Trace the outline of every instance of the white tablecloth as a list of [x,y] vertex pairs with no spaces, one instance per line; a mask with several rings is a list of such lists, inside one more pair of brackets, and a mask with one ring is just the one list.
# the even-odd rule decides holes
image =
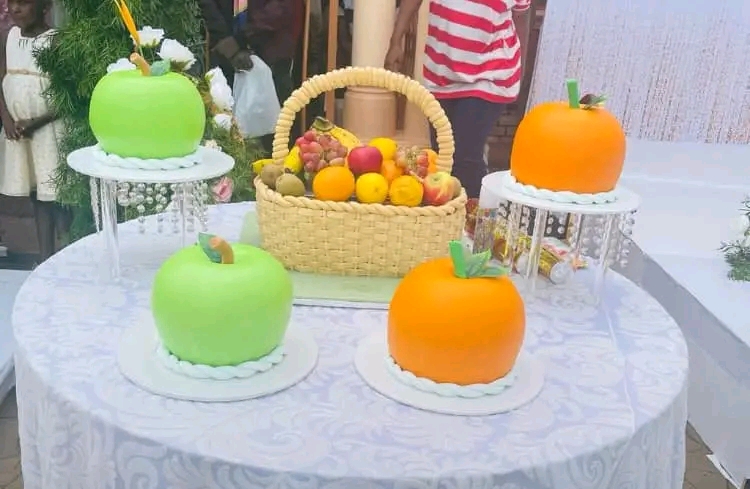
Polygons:
[[[419,411],[396,403],[370,390],[354,371],[353,356],[358,341],[375,331],[385,331],[385,311],[296,306],[292,320],[313,332],[321,350],[317,369],[302,383],[277,395],[246,402],[212,404],[174,401],[149,394],[124,380],[114,358],[120,334],[148,312],[151,280],[159,263],[178,247],[178,239],[138,235],[133,224],[121,226],[123,285],[97,284],[96,239],[91,237],[72,245],[38,268],[20,291],[12,317],[18,344],[16,359],[22,461],[25,489],[223,488],[378,489],[382,488],[605,489],[682,489],[685,450],[687,350],[678,326],[652,298],[628,281],[613,273],[602,309],[587,304],[588,288],[578,283],[563,293],[544,290],[527,303],[529,328],[525,346],[546,364],[546,383],[540,396],[527,406],[507,414],[484,417],[455,417]],[[236,240],[246,205],[229,205],[211,210],[212,231]]]
[[745,308],[750,298],[750,283],[732,282],[727,279],[728,267],[718,249],[720,242],[732,238],[728,222],[738,215],[741,201],[750,193],[750,146],[652,142],[630,140],[623,184],[641,194],[643,201],[633,232],[637,246],[632,262],[625,273],[652,294],[678,322],[686,336],[691,358],[689,410],[691,422],[728,470],[736,479],[750,478],[750,373],[750,321]]
[[0,270],[0,403],[14,386],[13,365],[13,354],[15,346],[12,329],[11,320],[11,312],[17,292],[29,273],[25,271],[5,270]]

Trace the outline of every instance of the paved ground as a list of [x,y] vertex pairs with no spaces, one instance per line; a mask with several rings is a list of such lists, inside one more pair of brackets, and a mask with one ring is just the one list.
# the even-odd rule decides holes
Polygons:
[[[23,489],[20,475],[20,459],[18,447],[18,426],[15,394],[13,392],[0,407],[0,489]],[[728,489],[725,481],[706,458],[707,449],[690,425],[687,431],[687,468],[684,489]]]

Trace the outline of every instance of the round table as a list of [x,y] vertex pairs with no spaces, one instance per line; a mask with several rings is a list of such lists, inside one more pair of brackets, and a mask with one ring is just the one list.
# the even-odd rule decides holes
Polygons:
[[[411,488],[532,489],[681,489],[685,451],[687,349],[678,326],[649,295],[614,273],[599,307],[590,304],[586,273],[564,291],[542,287],[527,304],[529,326],[525,346],[546,364],[546,383],[539,397],[518,411],[486,417],[455,417],[420,411],[396,403],[369,389],[352,366],[356,343],[371,333],[385,328],[386,312],[374,310],[295,306],[293,321],[313,332],[321,350],[317,368],[305,381],[275,396],[237,403],[201,403],[177,401],[149,394],[127,381],[118,370],[116,355],[120,334],[149,312],[150,285],[158,265],[179,246],[179,240],[138,234],[135,222],[121,226],[123,283],[99,283],[95,250],[101,239],[93,235],[70,246],[36,269],[20,290],[12,317],[18,344],[16,361],[23,474],[26,489],[229,488],[350,489]],[[213,232],[236,240],[247,203],[212,207],[210,220]]]

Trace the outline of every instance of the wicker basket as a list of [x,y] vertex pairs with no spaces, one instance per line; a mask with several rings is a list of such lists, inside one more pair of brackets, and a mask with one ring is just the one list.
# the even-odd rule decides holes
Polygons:
[[[380,204],[322,201],[305,197],[283,196],[267,187],[257,177],[255,181],[258,220],[263,248],[270,252],[288,268],[296,271],[340,275],[375,276],[402,276],[424,260],[447,255],[449,240],[460,239],[464,225],[466,193],[442,206],[404,207]],[[349,67],[313,77],[306,81],[284,103],[277,123],[273,145],[273,159],[278,162],[287,157],[290,140],[290,131],[296,114],[314,98],[329,91],[350,86],[379,87],[403,94],[409,101],[418,105],[436,130],[438,146],[437,168],[449,172],[453,164],[454,143],[451,126],[439,103],[420,83],[405,76],[382,69]]]

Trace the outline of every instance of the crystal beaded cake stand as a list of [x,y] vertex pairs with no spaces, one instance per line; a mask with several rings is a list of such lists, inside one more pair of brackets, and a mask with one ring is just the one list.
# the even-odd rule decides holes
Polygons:
[[[539,265],[544,237],[557,232],[565,232],[569,237],[569,243],[572,249],[571,268],[580,256],[596,260],[594,295],[598,299],[603,288],[609,267],[616,262],[624,267],[627,261],[635,214],[640,204],[640,196],[622,186],[616,189],[617,198],[614,202],[602,204],[583,204],[561,203],[533,197],[506,187],[504,183],[508,171],[491,173],[483,179],[482,192],[479,204],[481,208],[498,208],[499,218],[507,223],[506,234],[507,251],[504,265],[514,268],[518,257],[518,239],[524,229],[531,238],[526,265],[520,272],[524,277],[530,294],[535,291],[539,273]],[[551,229],[558,225],[562,229]]]
[[[172,170],[146,170],[119,168],[104,164],[94,156],[95,147],[88,147],[71,152],[67,159],[68,165],[77,172],[90,177],[91,203],[97,232],[102,234],[105,247],[106,270],[110,279],[118,279],[120,275],[120,262],[117,227],[117,205],[134,208],[138,214],[139,230],[145,234],[145,214],[152,212],[157,212],[157,232],[164,232],[165,221],[169,220],[174,234],[181,233],[183,246],[187,245],[188,237],[194,230],[196,222],[204,232],[207,225],[206,207],[208,202],[208,187],[207,180],[225,175],[234,167],[234,159],[219,150],[202,147],[198,148],[201,163],[191,167]],[[171,217],[165,213],[169,205]]]

